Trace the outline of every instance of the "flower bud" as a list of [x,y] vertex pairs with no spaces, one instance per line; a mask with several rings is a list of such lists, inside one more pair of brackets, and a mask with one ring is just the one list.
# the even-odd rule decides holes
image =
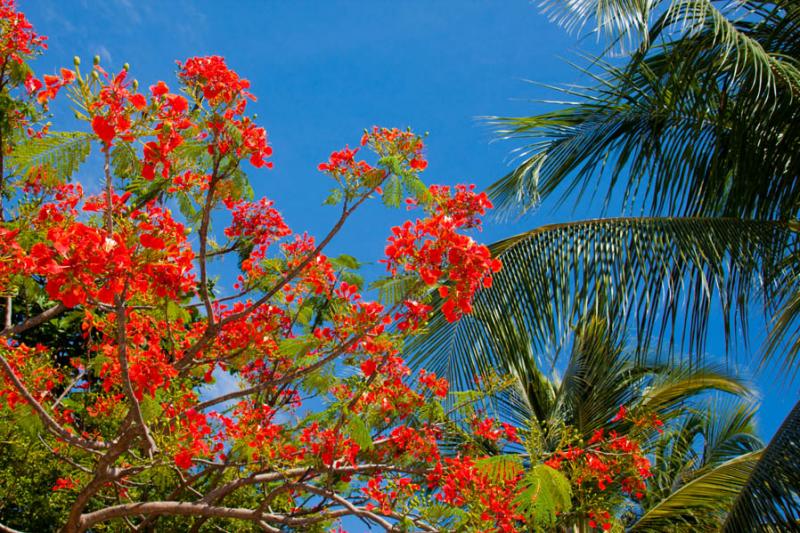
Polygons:
[[75,67],[79,67],[81,62],[80,57],[76,55],[75,57],[74,55],[73,62]]
[[132,83],[132,87],[134,91],[137,91],[139,86],[139,83],[137,79],[134,79]]
[[129,62],[128,64],[127,62],[123,64],[123,70],[128,71],[130,67]]
[[95,65],[99,65],[100,63],[100,57],[99,55],[95,55],[93,59],[93,64]]
[[93,79],[98,80],[99,80],[100,77],[98,72],[95,69],[93,72],[92,70],[92,75]]

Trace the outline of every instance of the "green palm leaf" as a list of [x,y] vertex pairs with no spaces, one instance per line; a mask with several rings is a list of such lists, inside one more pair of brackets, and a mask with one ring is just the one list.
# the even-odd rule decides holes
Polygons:
[[656,531],[679,531],[682,527],[675,527],[683,523],[682,530],[696,530],[719,524],[724,516],[724,510],[737,496],[754,470],[762,452],[756,451],[735,458],[712,469],[682,486],[643,514],[628,530],[637,532]]
[[684,348],[702,354],[712,303],[718,301],[725,326],[725,338],[729,338],[736,322],[746,322],[748,301],[766,291],[778,274],[770,269],[792,248],[774,247],[775,242],[797,244],[793,232],[785,223],[720,219],[605,219],[547,226],[493,244],[492,251],[503,260],[504,269],[495,276],[493,286],[476,294],[473,313],[450,325],[437,313],[428,325],[428,335],[409,346],[408,359],[413,364],[446,376],[457,388],[470,389],[475,375],[485,375],[505,360],[503,367],[513,374],[527,376],[525,385],[551,395],[540,383],[552,373],[560,348],[582,318],[592,314],[609,322],[612,330],[624,333],[630,326],[635,331],[634,345],[638,353],[645,354],[652,348]]
[[752,470],[728,515],[723,528],[727,532],[752,531],[800,531],[800,402],[798,402],[784,421]]
[[614,190],[624,189],[624,205],[631,208],[648,208],[654,213],[681,213],[694,216],[736,216],[766,218],[794,218],[800,201],[800,190],[795,183],[800,171],[800,109],[797,104],[800,93],[800,57],[797,40],[800,12],[796,7],[786,9],[751,1],[733,11],[717,9],[717,3],[706,0],[687,0],[671,2],[671,8],[654,24],[649,38],[655,43],[633,56],[626,66],[619,67],[594,59],[594,70],[585,71],[594,86],[565,88],[561,91],[574,101],[558,110],[531,117],[494,118],[500,137],[524,142],[517,152],[521,162],[515,170],[494,184],[490,190],[502,212],[526,212],[541,199],[561,189],[563,198],[572,193],[580,195],[606,185],[606,201],[612,200]]

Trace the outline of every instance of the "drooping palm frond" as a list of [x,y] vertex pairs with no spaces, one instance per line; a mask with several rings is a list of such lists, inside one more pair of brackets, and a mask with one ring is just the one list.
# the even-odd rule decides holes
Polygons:
[[[781,280],[778,284],[779,289],[775,297],[780,303],[779,310],[772,318],[771,327],[762,351],[762,367],[777,363],[780,367],[780,374],[792,380],[797,377],[800,366],[797,362],[800,351],[800,284],[800,273],[795,272],[791,269],[786,269],[785,279]],[[792,254],[784,260],[787,265],[800,265],[800,255]]]
[[699,530],[706,530],[710,527],[718,526],[724,517],[724,510],[739,494],[761,456],[762,451],[755,451],[730,460],[708,471],[677,489],[660,502],[646,511],[628,530],[634,532],[651,532]]
[[[491,288],[480,291],[473,302],[474,312],[453,325],[436,314],[429,324],[427,335],[409,346],[408,357],[410,363],[446,376],[457,388],[470,389],[475,375],[483,375],[499,365],[518,375],[549,377],[558,351],[581,318],[592,314],[609,321],[615,331],[635,330],[634,348],[642,355],[654,346],[702,352],[711,309],[718,303],[728,338],[737,322],[746,322],[748,303],[777,278],[771,267],[798,245],[791,229],[785,223],[714,219],[606,219],[547,226],[493,244],[492,250],[504,263]],[[534,387],[541,377],[535,377],[529,385]]]
[[594,21],[593,31],[598,32],[601,36],[620,43],[625,48],[638,45],[638,40],[646,37],[648,24],[651,12],[659,0],[543,0],[540,4],[542,12],[553,22],[572,32],[581,32]]
[[740,398],[724,400],[716,398],[701,412],[702,420],[700,430],[703,436],[704,442],[700,467],[716,466],[743,454],[759,450],[764,447],[764,443],[757,435],[754,421],[758,405],[750,401],[744,401]]
[[664,433],[649,446],[649,453],[653,461],[651,470],[654,475],[648,482],[648,490],[639,505],[643,511],[640,515],[661,504],[683,485],[719,466],[742,455],[761,450],[764,443],[757,437],[753,421],[755,414],[755,404],[736,396],[721,398],[715,395],[705,408],[695,406],[670,423]]
[[[620,67],[594,60],[601,72],[587,71],[595,86],[562,90],[574,101],[562,109],[531,117],[494,119],[501,137],[525,142],[519,150],[521,165],[490,188],[503,212],[524,212],[558,189],[566,195],[605,187],[607,201],[615,190],[625,188],[624,204],[632,208],[648,208],[654,213],[681,213],[686,215],[790,218],[796,215],[800,199],[796,176],[800,175],[800,99],[800,58],[797,54],[797,27],[800,23],[800,10],[773,7],[759,11],[750,6],[749,15],[731,20],[709,0],[676,0],[650,31],[654,44]],[[675,24],[687,28],[671,41],[664,33]]]
[[798,402],[784,421],[764,451],[760,459],[753,467],[743,488],[729,512],[723,528],[724,532],[757,531],[800,531],[800,402]]

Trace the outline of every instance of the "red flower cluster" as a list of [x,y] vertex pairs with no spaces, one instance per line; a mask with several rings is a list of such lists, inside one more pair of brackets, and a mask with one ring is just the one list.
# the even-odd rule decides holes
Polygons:
[[600,522],[600,526],[603,531],[610,531],[613,527],[610,521],[611,516],[609,512],[605,510],[599,511],[589,511],[587,515],[589,519],[589,527],[594,528],[598,528],[598,521]]
[[52,488],[52,491],[67,490],[75,488],[77,486],[77,482],[72,478],[69,477],[65,478],[58,478],[55,484]]
[[35,97],[40,104],[44,105],[48,102],[56,97],[60,89],[72,83],[75,79],[75,74],[70,70],[61,68],[61,76],[43,75],[43,81],[41,81],[29,73],[24,83],[25,88],[30,96]]
[[206,131],[200,133],[201,138],[212,138],[207,150],[211,155],[222,157],[233,153],[238,160],[249,158],[250,163],[256,167],[272,167],[272,163],[265,160],[272,155],[272,149],[268,144],[265,129],[255,125],[249,117],[244,116],[248,100],[255,100],[254,96],[246,90],[250,87],[249,81],[240,77],[237,73],[226,66],[224,59],[218,56],[189,58],[184,64],[179,63],[179,76],[191,94],[195,95],[199,107],[202,98],[206,100],[211,109],[211,114],[205,122]]
[[332,176],[337,177],[345,175],[349,175],[355,177],[359,177],[375,169],[366,162],[362,160],[356,161],[355,156],[359,149],[350,149],[346,146],[343,150],[331,152],[328,162],[318,164],[318,171],[330,173]]
[[446,300],[443,306],[443,311],[447,320],[454,321],[472,310],[471,299],[480,286],[491,287],[492,273],[500,271],[501,265],[499,260],[492,258],[488,248],[475,242],[471,237],[459,232],[464,229],[474,228],[479,225],[479,218],[491,205],[484,193],[476,194],[473,187],[460,185],[455,188],[455,194],[451,196],[451,188],[444,186],[431,186],[430,191],[434,199],[429,217],[395,227],[385,250],[387,269],[396,276],[399,269],[418,273],[424,283],[431,285],[450,281],[450,285],[439,287],[439,295]]
[[168,86],[161,80],[159,83],[150,87],[152,102],[155,107],[156,123],[154,127],[156,134],[155,140],[149,141],[144,144],[142,175],[149,180],[154,179],[156,168],[161,165],[161,175],[164,179],[169,176],[172,164],[170,155],[185,141],[183,132],[194,126],[187,113],[188,103],[183,96],[170,93]]
[[423,158],[422,153],[424,146],[422,139],[410,131],[402,131],[396,128],[391,129],[374,126],[372,132],[368,132],[363,135],[361,141],[362,146],[370,144],[377,153],[382,156],[397,153],[403,154],[411,168],[418,171],[424,170],[427,166],[427,161]]
[[344,464],[355,465],[360,448],[352,439],[345,437],[333,428],[320,428],[319,424],[315,422],[304,429],[299,439],[301,443],[307,445],[312,457],[319,458],[323,465],[330,467]]
[[20,230],[11,230],[0,226],[0,294],[8,292],[11,288],[11,279],[24,270],[26,255],[16,238]]
[[509,533],[516,532],[524,517],[516,511],[515,496],[517,492],[517,485],[521,477],[521,473],[514,478],[503,481],[496,481],[481,471],[472,457],[457,457],[444,459],[446,468],[440,483],[441,491],[437,496],[441,501],[454,506],[468,505],[479,514],[482,523],[479,530]]
[[420,383],[428,388],[437,396],[443,398],[447,396],[449,388],[449,382],[444,378],[437,378],[436,374],[427,372],[423,369],[421,369],[419,379]]
[[228,68],[221,56],[191,57],[184,63],[178,62],[179,70],[179,76],[190,89],[199,89],[211,106],[216,106],[222,104],[237,104],[244,99],[250,99],[254,101],[255,97],[246,90],[250,88],[250,82],[242,78],[234,71]]
[[127,142],[131,142],[135,138],[131,132],[131,114],[134,110],[141,111],[146,107],[146,99],[140,94],[132,93],[129,89],[130,83],[126,81],[127,70],[122,70],[112,78],[97,64],[95,69],[106,81],[101,87],[95,99],[89,107],[92,117],[91,125],[94,132],[103,143],[103,149],[108,150],[116,136]]
[[15,0],[1,0],[0,5],[0,71],[6,72],[6,66],[9,60],[22,64],[24,60],[46,49],[46,38],[35,33],[31,24],[23,13],[16,11]]
[[[63,382],[63,378],[60,372],[50,363],[51,355],[44,346],[38,345],[33,347],[0,337],[0,353],[8,362],[17,377],[27,382],[29,391],[38,402],[51,397],[51,391],[57,385]],[[11,411],[18,405],[27,403],[25,399],[11,383],[9,377],[4,374],[2,376],[0,392],[0,407],[3,401]],[[42,359],[49,362],[44,364],[40,363]]]
[[517,433],[516,428],[508,423],[498,422],[493,418],[484,418],[474,417],[471,423],[474,435],[495,442],[504,437],[508,442],[520,442]]
[[265,248],[281,238],[290,235],[291,231],[285,223],[279,211],[273,207],[274,203],[264,197],[259,202],[234,201],[230,199],[225,201],[225,205],[232,213],[232,224],[225,230],[225,234],[229,239],[242,238],[256,246]]

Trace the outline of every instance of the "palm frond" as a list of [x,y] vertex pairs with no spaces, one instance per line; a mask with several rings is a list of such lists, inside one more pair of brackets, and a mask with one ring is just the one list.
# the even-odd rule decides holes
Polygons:
[[798,244],[791,229],[785,223],[716,219],[644,219],[605,219],[546,226],[493,244],[491,251],[503,261],[504,269],[495,276],[492,288],[480,291],[473,302],[474,312],[453,325],[436,313],[427,327],[427,335],[412,342],[407,352],[410,363],[446,376],[456,388],[470,389],[475,375],[482,375],[497,367],[509,369],[512,373],[530,375],[530,367],[547,377],[552,371],[560,350],[581,319],[591,314],[608,321],[615,331],[635,330],[634,348],[643,355],[653,348],[674,351],[680,348],[702,355],[712,304],[719,305],[725,328],[725,339],[729,339],[737,323],[746,325],[748,304],[753,297],[771,289],[770,284],[778,275],[770,269]]
[[800,531],[800,402],[798,402],[784,421],[764,451],[759,461],[753,466],[746,483],[737,497],[724,524],[723,531],[728,532],[751,531]]
[[[618,188],[624,190],[623,206],[633,209],[648,208],[653,214],[678,212],[690,216],[732,216],[762,218],[794,218],[800,204],[800,190],[796,178],[800,173],[800,105],[800,58],[797,41],[800,10],[772,8],[757,12],[747,3],[744,16],[733,18],[708,0],[675,0],[652,30],[651,39],[658,41],[620,67],[593,58],[593,69],[583,71],[595,86],[561,90],[578,101],[563,108],[534,117],[493,118],[500,137],[525,143],[517,151],[521,164],[489,189],[503,214],[529,211],[538,201],[560,189],[561,199],[605,188],[607,203]],[[681,27],[677,34],[664,37],[669,27]]]
[[588,24],[594,23],[592,30],[602,36],[620,44],[623,50],[632,45],[636,46],[641,38],[647,34],[647,27],[651,11],[658,0],[545,0],[540,3],[542,12],[552,21],[571,32],[582,32]]
[[[644,391],[640,406],[649,412],[659,413],[662,417],[667,417],[682,413],[687,399],[704,392],[715,391],[729,394],[742,398],[748,398],[752,392],[751,384],[747,380],[743,379],[735,372],[731,372],[721,365],[715,364],[701,366],[697,365],[667,366]],[[738,419],[728,421],[727,416],[733,416],[727,410],[723,410],[724,415],[706,416],[705,420],[715,420],[720,428],[727,428],[731,425],[736,428],[741,428]],[[742,414],[737,410],[733,410],[737,414]]]
[[716,467],[692,480],[670,494],[642,515],[628,530],[632,532],[669,531],[675,528],[677,524],[682,524],[685,530],[701,529],[719,525],[724,517],[726,508],[735,499],[755,468],[762,452],[756,451],[735,458]]

